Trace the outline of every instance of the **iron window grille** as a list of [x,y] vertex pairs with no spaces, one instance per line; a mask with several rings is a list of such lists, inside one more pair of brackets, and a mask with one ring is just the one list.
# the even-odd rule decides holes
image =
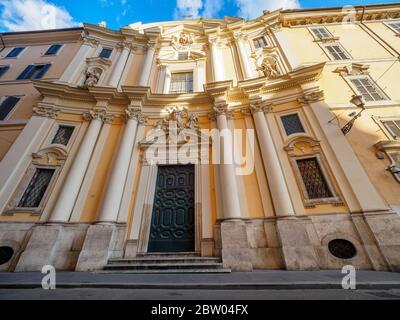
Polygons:
[[268,43],[264,36],[261,37],[253,39],[253,42],[256,49],[263,48],[261,47],[265,47],[269,44]]
[[192,93],[193,91],[193,74],[194,73],[191,72],[187,73],[175,73],[171,74],[171,78],[170,93]]
[[20,100],[20,97],[10,96],[4,99],[0,106],[0,120],[5,120],[8,115],[11,111],[16,105]]
[[48,169],[38,168],[30,181],[17,207],[20,208],[35,208],[39,207],[46,192],[53,176],[55,171],[54,169]]
[[70,126],[59,126],[59,127],[52,141],[52,144],[60,144],[66,146],[67,146],[73,133],[74,129],[74,127]]
[[289,136],[296,133],[305,133],[305,131],[298,114],[293,114],[289,115],[281,116],[281,120],[287,136]]
[[17,48],[13,48],[6,56],[6,58],[17,58],[22,52],[25,48],[26,47],[15,47]]
[[349,60],[350,58],[349,54],[347,53],[341,45],[337,43],[338,44],[330,44],[325,46],[328,51],[330,56],[335,60]]
[[313,158],[295,160],[299,169],[306,191],[309,199],[313,200],[330,198],[334,197],[332,191],[331,191],[323,173],[318,161],[315,157]]
[[384,95],[379,89],[371,80],[370,78],[366,77],[360,77],[358,78],[354,78],[350,79],[351,83],[355,86],[358,92],[362,95],[366,102],[381,101],[386,100]]

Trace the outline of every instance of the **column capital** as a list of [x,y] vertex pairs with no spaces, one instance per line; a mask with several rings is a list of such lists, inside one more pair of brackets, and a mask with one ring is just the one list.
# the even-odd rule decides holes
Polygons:
[[129,108],[125,110],[125,117],[126,121],[132,119],[136,120],[139,124],[143,124],[145,123],[147,119],[144,115],[141,108],[135,107],[127,107]]
[[248,39],[248,38],[249,37],[240,30],[236,30],[238,31],[234,31],[233,36],[235,40],[235,41],[239,42],[240,41],[244,41]]
[[261,99],[258,100],[250,101],[249,110],[250,111],[252,115],[253,114],[260,112],[267,113],[271,113],[272,111],[272,107],[273,107],[272,103],[270,103]]
[[321,90],[317,90],[319,91],[315,91],[308,93],[306,93],[301,97],[297,100],[301,103],[304,104],[306,104],[318,102],[324,99],[324,92]]
[[53,119],[57,118],[58,114],[60,113],[60,109],[58,109],[52,106],[47,106],[39,104],[39,105],[33,108],[33,115],[36,116],[45,117]]
[[108,116],[109,116],[104,109],[94,109],[96,110],[91,110],[84,113],[83,116],[84,120],[88,121],[97,120],[104,121],[104,118]]
[[116,48],[121,51],[126,50],[131,50],[135,51],[137,48],[137,47],[133,45],[133,43],[126,41],[122,41],[118,43],[117,42]]
[[84,45],[88,45],[94,48],[98,46],[101,43],[98,40],[92,37],[90,37],[86,35],[84,35],[83,37],[82,35],[82,40]]

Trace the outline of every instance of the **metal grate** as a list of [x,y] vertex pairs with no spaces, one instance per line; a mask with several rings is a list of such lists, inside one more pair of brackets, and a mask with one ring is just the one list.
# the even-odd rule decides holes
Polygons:
[[291,114],[293,115],[289,115],[283,116],[281,118],[282,122],[287,135],[289,136],[296,133],[304,133],[305,131],[298,114]]
[[68,143],[71,137],[74,130],[74,127],[68,126],[60,126],[54,138],[53,139],[52,144],[55,144],[68,145]]
[[332,241],[331,241],[328,246],[329,250],[333,256],[334,256],[341,259],[350,259],[355,257],[357,253],[357,251],[354,245],[350,241],[342,239],[336,239]]
[[327,183],[316,158],[312,158],[306,159],[297,160],[297,164],[301,174],[309,199],[318,199],[329,198],[333,197],[332,193]]
[[170,93],[189,93],[193,92],[193,73],[176,73],[171,75],[171,80]]
[[22,197],[18,205],[19,208],[37,208],[40,204],[45,193],[49,185],[55,170],[53,169],[37,169]]

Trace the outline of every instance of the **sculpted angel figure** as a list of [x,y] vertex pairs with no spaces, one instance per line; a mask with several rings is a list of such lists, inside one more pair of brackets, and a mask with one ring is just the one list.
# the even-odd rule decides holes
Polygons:
[[268,57],[264,59],[261,65],[258,69],[259,70],[263,72],[265,76],[269,79],[273,79],[280,75],[278,70],[277,61],[273,58]]
[[190,115],[188,119],[187,126],[190,129],[195,129],[199,127],[198,124],[198,119],[197,114],[194,113],[190,114]]
[[91,87],[96,86],[99,80],[99,76],[96,72],[87,70],[89,71],[86,72],[86,77],[85,84],[87,87]]

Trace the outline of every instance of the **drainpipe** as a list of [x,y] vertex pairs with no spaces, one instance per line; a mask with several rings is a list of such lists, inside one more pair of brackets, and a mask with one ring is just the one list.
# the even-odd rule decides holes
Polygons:
[[367,7],[363,6],[363,10],[361,19],[360,24],[377,38],[380,40],[387,46],[396,53],[398,59],[399,57],[400,59],[400,53],[387,42],[383,39],[375,32],[370,28],[363,22],[366,8]]
[[0,51],[1,52],[5,49],[5,45],[3,37],[3,35],[4,34],[0,33],[1,44]]

